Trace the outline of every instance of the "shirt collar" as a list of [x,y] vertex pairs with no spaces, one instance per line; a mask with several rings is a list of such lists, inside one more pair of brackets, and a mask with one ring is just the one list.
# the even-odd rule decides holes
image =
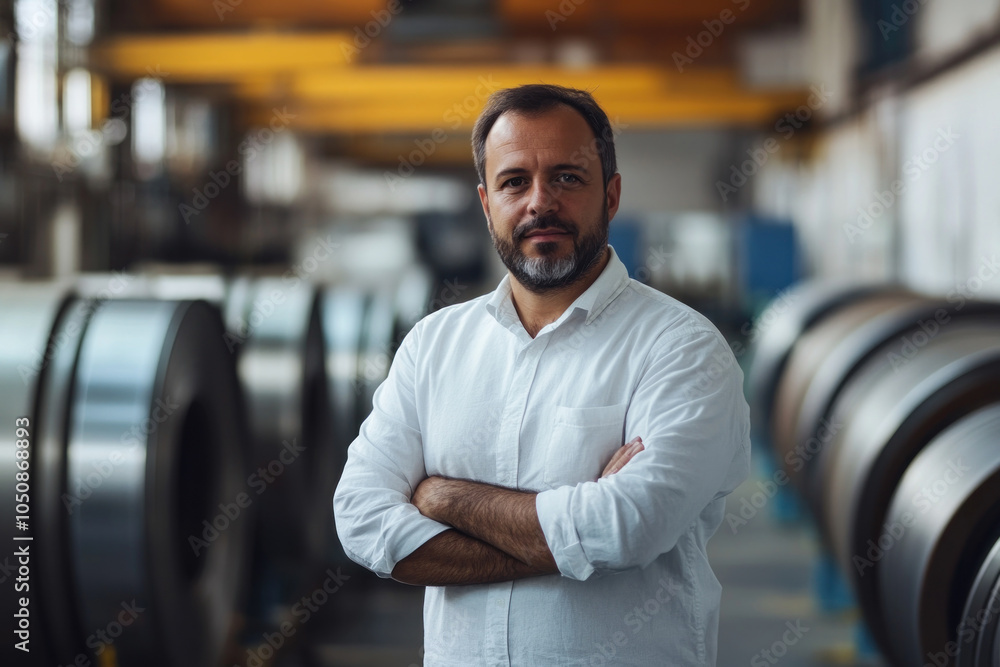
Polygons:
[[[587,313],[585,324],[589,324],[628,286],[630,279],[626,268],[613,248],[609,244],[610,256],[607,264],[595,281],[574,301],[558,319],[546,328],[558,326],[577,310]],[[503,278],[486,303],[487,310],[500,324],[508,328],[515,323],[520,327],[520,321],[512,302],[511,294],[510,277],[509,272]]]

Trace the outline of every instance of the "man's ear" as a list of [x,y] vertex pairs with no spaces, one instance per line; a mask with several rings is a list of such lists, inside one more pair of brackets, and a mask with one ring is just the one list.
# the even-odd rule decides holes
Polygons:
[[609,221],[614,218],[619,206],[621,190],[621,173],[615,173],[610,180],[606,189],[606,194],[608,209],[608,215]]
[[481,202],[483,209],[484,214],[488,222],[490,217],[489,213],[489,209],[488,196],[486,188],[483,184],[478,184],[477,189]]

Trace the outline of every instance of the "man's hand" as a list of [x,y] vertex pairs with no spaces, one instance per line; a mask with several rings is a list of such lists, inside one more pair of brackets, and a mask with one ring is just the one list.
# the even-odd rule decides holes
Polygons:
[[601,475],[602,478],[607,477],[616,473],[622,469],[636,454],[644,449],[641,439],[642,438],[638,436],[618,449],[605,468]]

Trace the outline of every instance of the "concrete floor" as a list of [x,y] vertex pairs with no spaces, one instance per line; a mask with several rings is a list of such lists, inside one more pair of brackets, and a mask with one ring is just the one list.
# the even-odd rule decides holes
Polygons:
[[[766,506],[754,517],[734,530],[725,522],[710,543],[710,556],[723,589],[718,655],[718,667],[777,665],[784,667],[880,667],[878,660],[858,658],[854,649],[857,621],[853,612],[822,613],[817,610],[813,590],[817,543],[811,529],[803,523],[780,525],[772,518],[771,508]],[[422,589],[379,579],[365,572],[356,572],[336,595],[336,604],[328,605],[302,636],[298,657],[279,651],[278,665],[314,665],[318,667],[405,667],[420,666]],[[758,489],[755,476],[726,500],[729,511],[738,512],[742,498],[749,498]],[[802,638],[787,646],[783,641],[786,629],[798,626]]]
[[[882,663],[875,658],[861,659],[854,649],[858,623],[856,612],[822,613],[817,608],[814,584],[816,576],[817,540],[811,528],[801,522],[789,525],[779,525],[773,518],[769,506],[765,504],[758,514],[744,524],[736,524],[736,532],[725,521],[709,543],[709,555],[717,576],[723,586],[718,655],[718,667],[753,666],[779,664],[783,667],[857,666],[878,667]],[[727,500],[727,511],[738,513],[742,501],[760,490],[754,477],[736,490]],[[782,640],[790,626],[798,627],[801,635],[793,645],[785,646]]]

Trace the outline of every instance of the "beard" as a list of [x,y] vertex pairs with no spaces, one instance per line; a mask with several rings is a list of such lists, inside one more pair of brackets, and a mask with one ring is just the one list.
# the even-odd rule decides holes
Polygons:
[[[499,238],[488,216],[488,226],[493,243],[502,261],[513,277],[529,291],[539,294],[561,290],[581,280],[600,260],[608,242],[609,218],[606,199],[603,205],[601,222],[592,233],[581,236],[576,224],[553,215],[535,217],[514,229],[511,240]],[[528,258],[521,250],[521,242],[528,233],[544,228],[553,228],[569,233],[573,242],[573,250],[568,256],[558,257],[559,242],[545,242],[534,244],[541,257]]]

